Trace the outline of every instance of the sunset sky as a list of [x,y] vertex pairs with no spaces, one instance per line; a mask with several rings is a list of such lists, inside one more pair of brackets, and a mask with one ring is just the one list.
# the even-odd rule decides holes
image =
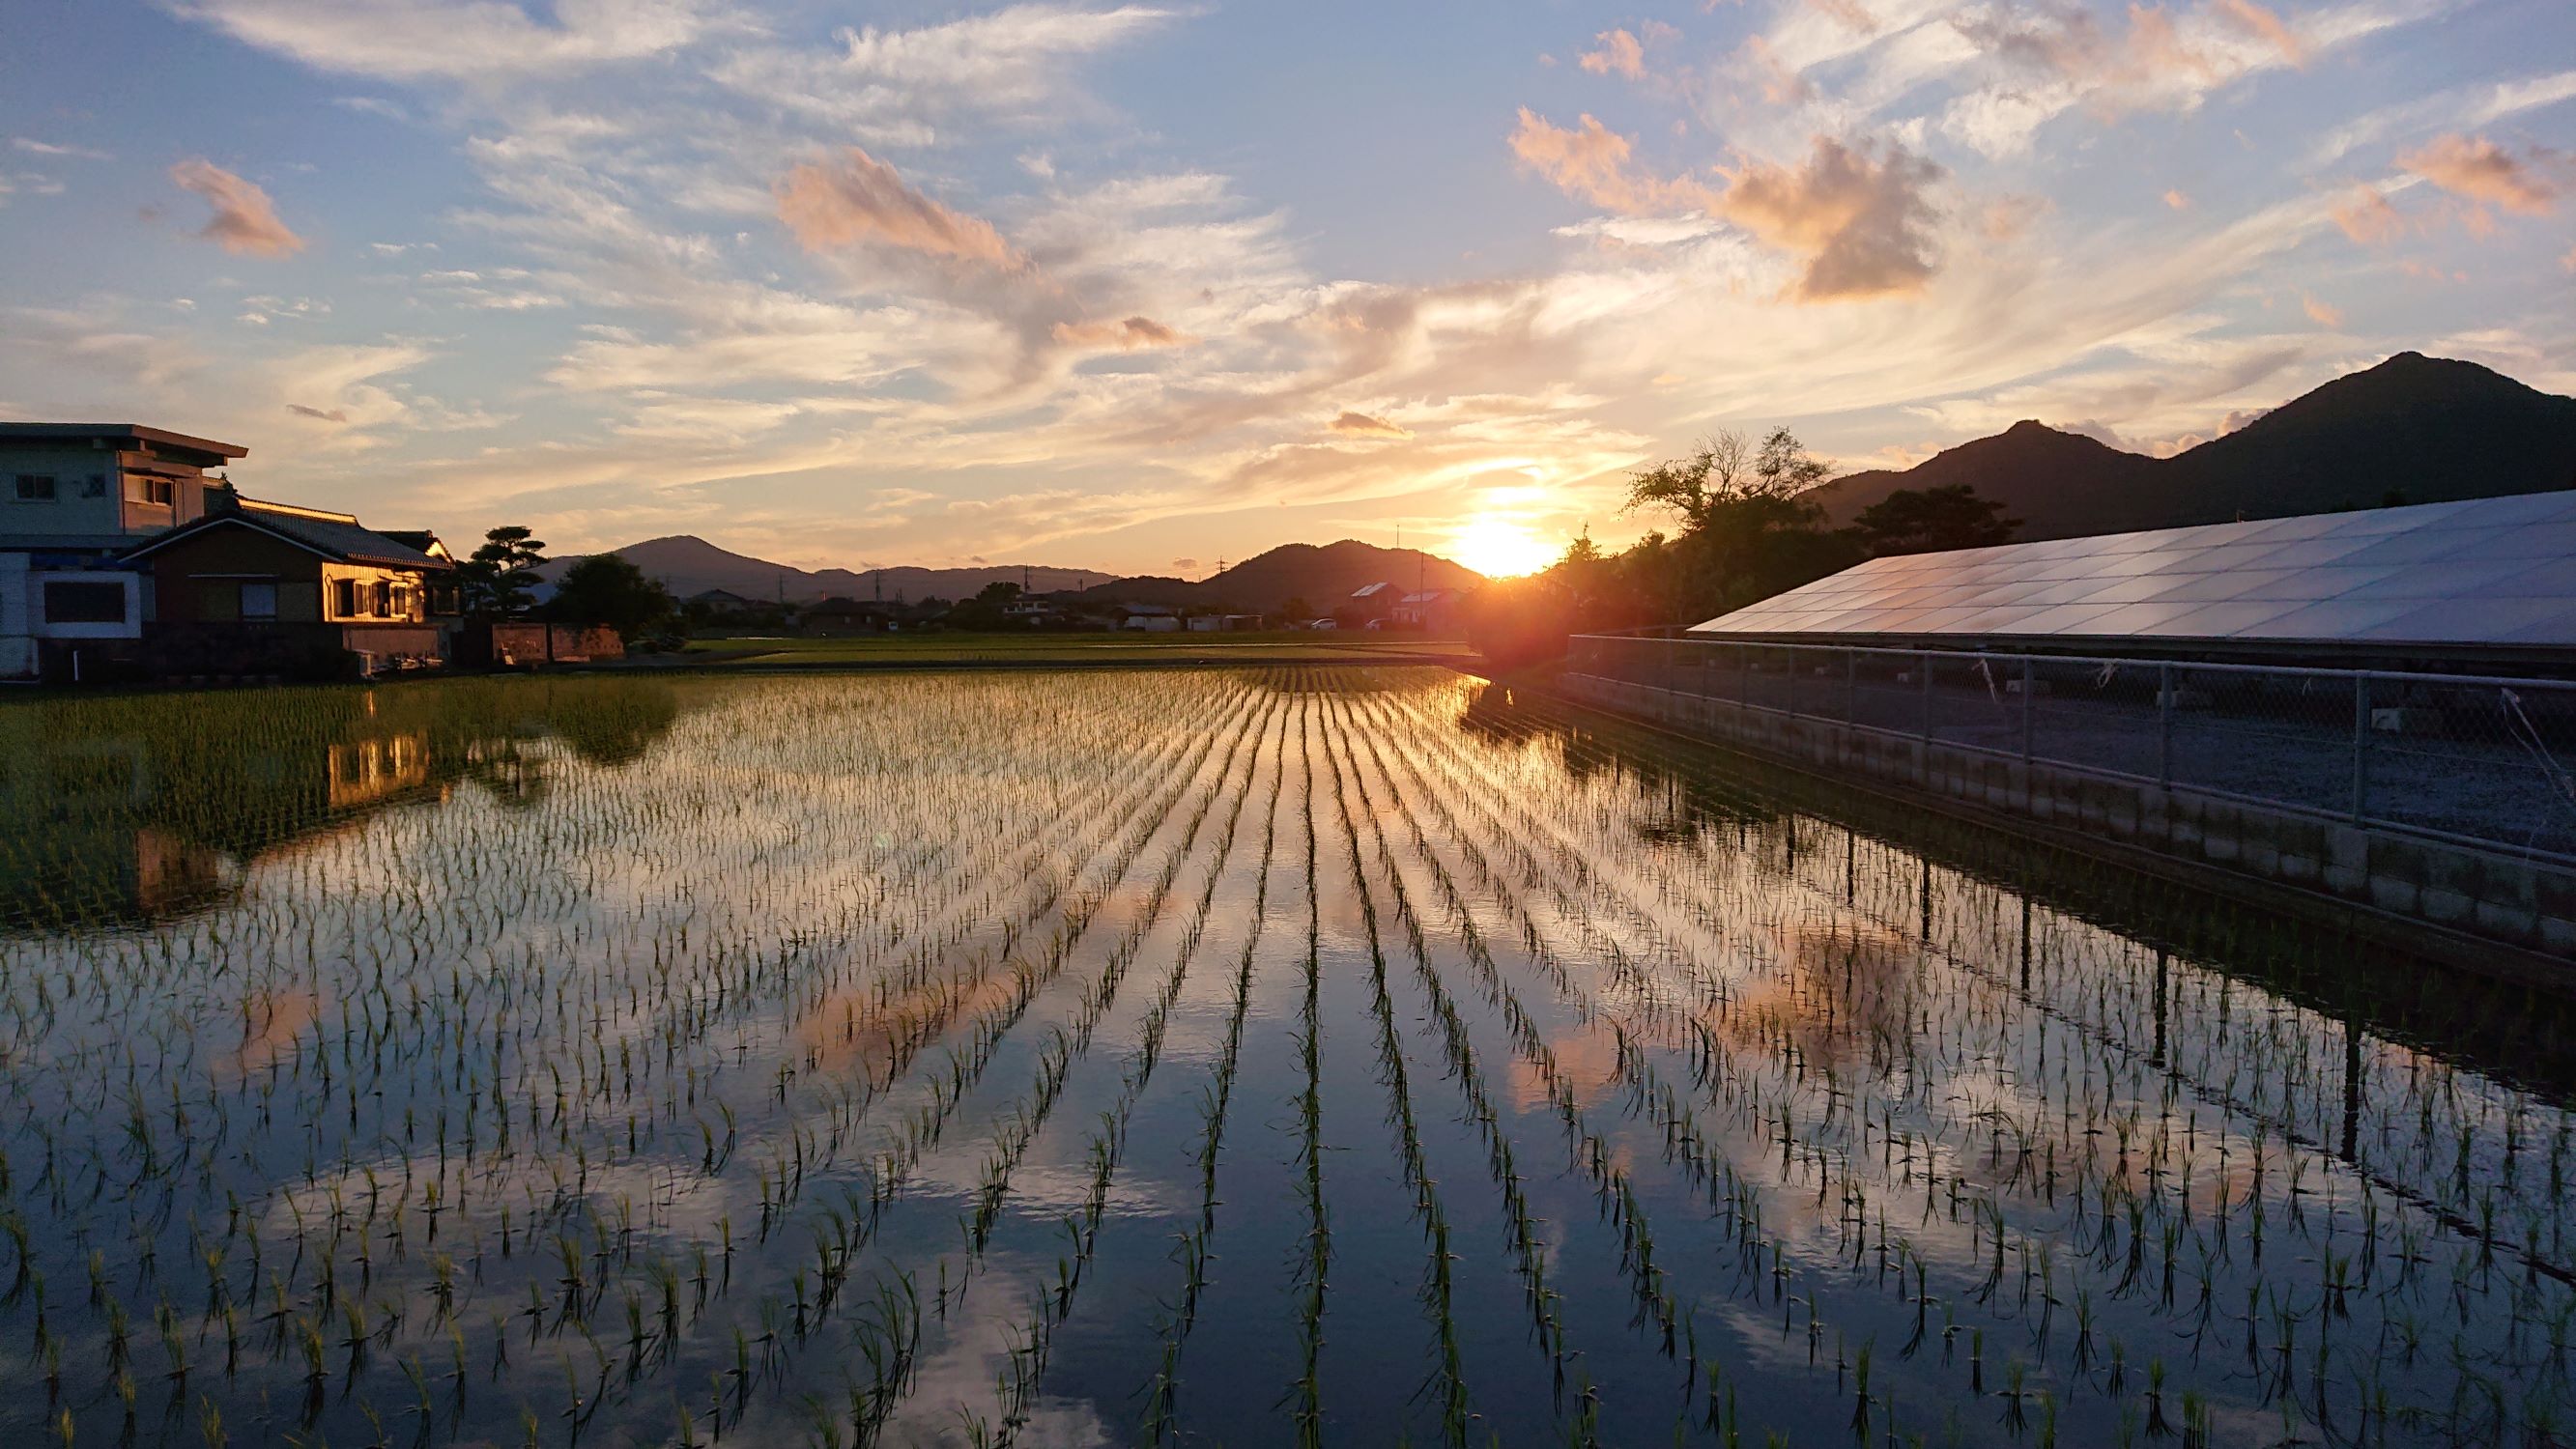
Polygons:
[[671,0],[15,0],[0,18],[0,416],[142,422],[247,444],[244,489],[464,538],[523,521],[565,552],[682,531],[799,566],[1016,562],[1197,575],[1285,540],[1415,541],[1489,568],[1537,562],[1583,525],[1616,542],[1647,523],[1618,511],[1624,471],[1720,427],[1787,423],[1845,468],[1905,462],[2027,417],[2166,452],[2403,348],[2474,359],[2553,392],[2576,392],[2576,5],[2559,0],[2176,0],[2160,5],[1976,0],[1722,0],[1647,11],[1547,3],[933,5]]

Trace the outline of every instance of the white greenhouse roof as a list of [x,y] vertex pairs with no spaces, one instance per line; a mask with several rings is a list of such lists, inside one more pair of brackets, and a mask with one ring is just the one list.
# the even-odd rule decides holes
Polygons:
[[1878,559],[1693,627],[1693,634],[2183,640],[2513,646],[2576,645],[2576,490],[2058,540]]

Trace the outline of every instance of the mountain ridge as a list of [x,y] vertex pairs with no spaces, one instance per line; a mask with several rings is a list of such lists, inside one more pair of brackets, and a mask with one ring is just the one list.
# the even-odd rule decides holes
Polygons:
[[2311,389],[2238,429],[2166,458],[2123,452],[2090,437],[2024,419],[2003,432],[1956,445],[1904,470],[1871,469],[1830,480],[1805,494],[1839,527],[1892,492],[1966,483],[2025,523],[2016,538],[2032,541],[2377,506],[2393,492],[2416,504],[2576,487],[2576,399],[2545,393],[2474,363],[2407,352]]

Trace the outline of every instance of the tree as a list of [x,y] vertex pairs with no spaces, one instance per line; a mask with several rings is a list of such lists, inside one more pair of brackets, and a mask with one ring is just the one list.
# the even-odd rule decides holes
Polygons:
[[1303,596],[1292,596],[1281,605],[1281,614],[1287,620],[1301,623],[1314,619],[1316,615],[1311,604]]
[[2010,542],[2023,523],[2020,519],[2003,517],[2004,504],[1979,497],[1971,485],[1962,483],[1919,490],[1899,489],[1859,513],[1849,533],[1873,557],[1984,547]]
[[1654,507],[1673,512],[1681,526],[1678,536],[1625,563],[1656,566],[1654,579],[1635,578],[1637,567],[1622,568],[1646,597],[1670,607],[1710,612],[1733,608],[1808,581],[1849,562],[1850,546],[1822,530],[1822,510],[1803,495],[1831,472],[1830,465],[1809,455],[1791,430],[1776,426],[1757,446],[1735,431],[1718,433],[1688,455],[1633,474],[1627,508]]
[[627,642],[673,619],[677,610],[668,589],[618,554],[597,554],[579,560],[564,573],[546,612],[562,622],[604,625],[615,629]]
[[535,570],[543,562],[544,543],[533,538],[531,529],[524,526],[502,526],[487,531],[486,540],[457,571],[465,611],[476,618],[511,618],[525,614],[530,606],[530,594],[539,580]]

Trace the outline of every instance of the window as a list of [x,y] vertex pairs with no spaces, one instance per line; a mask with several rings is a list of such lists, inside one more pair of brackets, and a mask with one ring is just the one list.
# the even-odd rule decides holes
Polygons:
[[240,585],[239,616],[246,621],[273,621],[277,615],[277,585],[272,581],[244,582]]
[[334,581],[334,615],[341,618],[354,617],[358,612],[358,587],[355,580],[343,578]]
[[51,624],[121,624],[126,622],[127,592],[124,583],[112,581],[47,581],[43,587],[45,621]]
[[372,587],[372,613],[379,617],[389,617],[392,612],[390,585],[384,581],[377,581]]
[[55,477],[49,475],[18,474],[15,479],[15,497],[22,502],[53,501],[57,498]]
[[175,484],[171,479],[148,476],[135,476],[128,479],[128,495],[131,501],[168,507],[173,506],[175,499]]

